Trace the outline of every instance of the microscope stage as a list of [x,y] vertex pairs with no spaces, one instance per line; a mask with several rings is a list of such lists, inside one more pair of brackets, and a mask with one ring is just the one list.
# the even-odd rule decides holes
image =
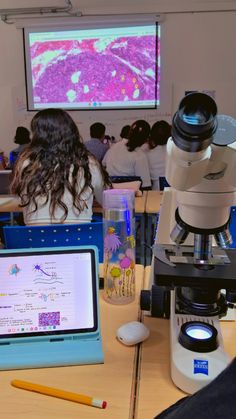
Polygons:
[[230,249],[225,251],[230,263],[215,265],[212,264],[206,267],[206,265],[196,265],[185,263],[169,264],[162,261],[155,257],[154,260],[154,270],[155,278],[154,280],[157,285],[174,287],[175,286],[185,286],[189,287],[196,286],[213,286],[220,289],[236,289],[236,250]]

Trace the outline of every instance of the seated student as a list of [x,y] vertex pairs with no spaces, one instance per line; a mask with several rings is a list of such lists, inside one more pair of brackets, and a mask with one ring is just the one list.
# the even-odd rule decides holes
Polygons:
[[152,126],[150,135],[149,144],[149,149],[146,154],[148,159],[149,166],[152,183],[152,189],[159,190],[159,177],[165,177],[166,149],[167,139],[171,136],[171,127],[166,121],[162,120],[157,122]]
[[9,161],[9,167],[12,169],[20,154],[30,142],[30,131],[26,128],[22,126],[17,127],[14,142],[19,145],[15,149],[10,152]]
[[98,122],[93,124],[90,127],[90,133],[91,139],[87,140],[84,144],[88,151],[94,155],[97,159],[97,160],[101,162],[104,156],[108,150],[109,148],[109,144],[106,140],[104,143],[106,127],[101,123]]
[[20,197],[24,215],[24,221],[26,225],[45,225],[55,223],[73,223],[90,222],[92,218],[92,209],[94,194],[97,201],[102,204],[103,189],[110,185],[107,174],[96,159],[86,149],[80,138],[79,132],[75,123],[68,113],[60,109],[47,109],[37,112],[31,122],[32,140],[30,145],[20,156],[14,168],[14,176],[12,184],[12,192]]
[[[126,143],[127,141],[128,136],[130,129],[130,125],[125,125],[121,130],[120,134],[120,138],[117,142],[116,140],[115,142],[115,137],[110,137],[114,139],[114,141],[111,142],[110,146],[112,146],[118,142],[124,140]],[[102,161],[103,166],[106,167],[106,160],[108,153],[106,153]]]
[[105,165],[110,176],[140,176],[142,180],[142,189],[151,189],[151,183],[148,162],[146,155],[142,150],[141,147],[148,139],[150,131],[150,126],[145,120],[139,120],[133,123],[129,131],[128,139],[124,139],[113,145],[109,150],[103,160],[103,164]]

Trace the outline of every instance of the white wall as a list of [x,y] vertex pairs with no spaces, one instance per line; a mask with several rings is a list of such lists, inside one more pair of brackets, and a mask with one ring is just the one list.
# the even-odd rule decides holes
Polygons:
[[[215,90],[215,97],[220,113],[230,114],[236,118],[236,57],[234,44],[236,39],[236,11],[217,12],[183,13],[167,13],[162,24],[161,43],[161,62],[162,104],[160,109],[148,111],[93,111],[71,112],[72,116],[78,124],[81,133],[84,138],[88,137],[90,124],[96,121],[106,122],[107,127],[107,133],[118,137],[119,132],[122,125],[133,122],[137,118],[145,118],[151,123],[160,118],[171,120],[171,116],[175,110],[184,94],[185,90]],[[10,25],[0,22],[0,147],[8,152],[12,149],[15,130],[17,125],[21,124],[28,127],[34,113],[25,111],[25,85],[22,32],[14,24]],[[104,1],[104,13],[106,13],[105,7],[106,1]],[[99,14],[103,13],[100,7]],[[125,9],[120,13],[126,13]]]

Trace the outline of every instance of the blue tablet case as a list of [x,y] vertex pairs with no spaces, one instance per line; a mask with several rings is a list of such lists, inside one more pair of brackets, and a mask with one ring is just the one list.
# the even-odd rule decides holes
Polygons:
[[[94,314],[96,318],[96,330],[77,333],[64,333],[60,330],[60,334],[45,334],[25,336],[22,337],[18,335],[14,337],[6,336],[0,338],[0,370],[22,369],[31,368],[49,367],[103,363],[104,359],[103,354],[100,327],[99,304],[99,280],[98,257],[98,251],[96,247],[92,246],[82,246],[78,247],[28,249],[6,250],[0,251],[0,268],[1,266],[2,258],[8,256],[20,256],[26,259],[29,255],[36,254],[40,255],[55,254],[63,255],[70,252],[81,254],[81,252],[94,252],[95,258],[95,269],[92,270],[96,277],[92,279],[94,284],[93,305],[90,309],[96,311]],[[0,306],[0,320],[6,315],[7,305],[4,311],[4,306]]]

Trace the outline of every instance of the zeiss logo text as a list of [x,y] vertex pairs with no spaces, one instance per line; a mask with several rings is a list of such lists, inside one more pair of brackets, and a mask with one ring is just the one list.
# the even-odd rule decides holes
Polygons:
[[208,375],[208,361],[206,360],[196,360],[195,358],[194,363],[194,374],[200,374],[198,373]]

